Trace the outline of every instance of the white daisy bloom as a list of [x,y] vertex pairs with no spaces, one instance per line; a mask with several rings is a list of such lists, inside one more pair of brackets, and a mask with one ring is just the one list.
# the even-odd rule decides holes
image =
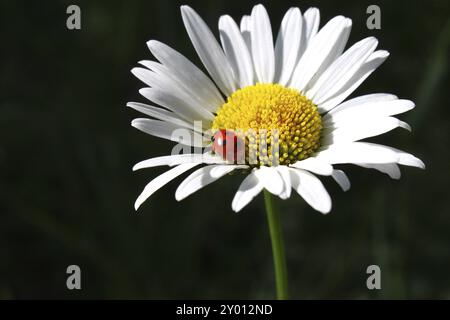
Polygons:
[[[312,208],[327,214],[331,209],[331,198],[317,176],[331,176],[345,191],[351,187],[345,172],[332,167],[337,164],[349,163],[386,173],[393,179],[400,179],[399,165],[425,168],[424,163],[413,155],[388,146],[358,141],[388,132],[398,127],[411,130],[408,124],[393,117],[414,108],[414,103],[386,93],[368,94],[344,101],[389,55],[388,51],[376,50],[378,42],[374,37],[365,38],[345,49],[352,25],[350,18],[336,16],[319,29],[320,14],[318,8],[310,8],[303,13],[298,7],[289,9],[283,19],[275,41],[267,12],[263,5],[256,5],[250,14],[241,18],[239,26],[228,14],[219,18],[220,43],[197,13],[188,6],[181,6],[182,19],[194,47],[210,77],[179,53],[161,42],[151,40],[147,44],[156,61],[140,61],[145,68],[133,68],[132,73],[150,87],[138,91],[157,106],[131,102],[126,105],[153,118],[134,119],[131,125],[148,134],[178,142],[172,134],[175,129],[184,128],[193,136],[192,146],[206,146],[203,132],[209,130],[256,130],[256,136],[248,140],[246,160],[253,151],[257,163],[234,163],[207,148],[204,154],[176,154],[148,159],[135,165],[134,170],[158,166],[173,167],[149,182],[135,204],[136,209],[156,191],[175,178],[197,167],[179,186],[175,194],[176,200],[181,200],[209,184],[236,170],[245,170],[248,174],[243,180],[232,201],[232,209],[237,213],[264,189],[284,200],[289,198],[293,188]],[[260,142],[262,137],[279,144],[277,151],[270,143]],[[193,121],[202,121],[202,128],[193,128]]]

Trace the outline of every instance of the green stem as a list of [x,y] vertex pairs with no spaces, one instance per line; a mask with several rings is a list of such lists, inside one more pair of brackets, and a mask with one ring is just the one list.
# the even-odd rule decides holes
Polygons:
[[288,281],[283,239],[279,216],[279,215],[274,204],[274,199],[270,192],[264,190],[264,197],[267,216],[272,246],[276,286],[277,292],[277,300],[283,300],[288,299]]

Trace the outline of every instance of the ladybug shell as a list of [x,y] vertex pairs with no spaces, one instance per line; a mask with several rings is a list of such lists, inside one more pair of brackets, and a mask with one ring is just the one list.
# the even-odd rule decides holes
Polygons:
[[213,143],[212,150],[219,155],[224,159],[231,162],[235,162],[244,163],[245,161],[244,157],[245,155],[245,146],[242,139],[237,136],[233,131],[223,129],[219,129],[214,135],[212,139]]

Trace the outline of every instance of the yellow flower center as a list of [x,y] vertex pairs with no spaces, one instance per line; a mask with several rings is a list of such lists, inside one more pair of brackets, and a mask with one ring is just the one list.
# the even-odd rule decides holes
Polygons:
[[232,94],[222,106],[218,109],[217,114],[212,124],[212,130],[226,129],[235,132],[238,137],[245,139],[246,157],[246,163],[256,166],[286,165],[309,157],[319,147],[322,127],[322,121],[316,105],[295,89],[284,87],[278,84],[255,84],[238,90]]

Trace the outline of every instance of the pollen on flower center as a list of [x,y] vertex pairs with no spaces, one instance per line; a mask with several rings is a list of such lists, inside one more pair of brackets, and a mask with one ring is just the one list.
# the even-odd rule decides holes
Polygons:
[[294,89],[284,87],[278,84],[257,84],[240,89],[233,93],[219,109],[212,125],[212,130],[224,129],[234,131],[240,137],[245,139],[246,157],[246,163],[256,166],[264,165],[269,166],[280,164],[285,165],[308,158],[319,147],[322,127],[322,120],[317,108],[311,101]]

